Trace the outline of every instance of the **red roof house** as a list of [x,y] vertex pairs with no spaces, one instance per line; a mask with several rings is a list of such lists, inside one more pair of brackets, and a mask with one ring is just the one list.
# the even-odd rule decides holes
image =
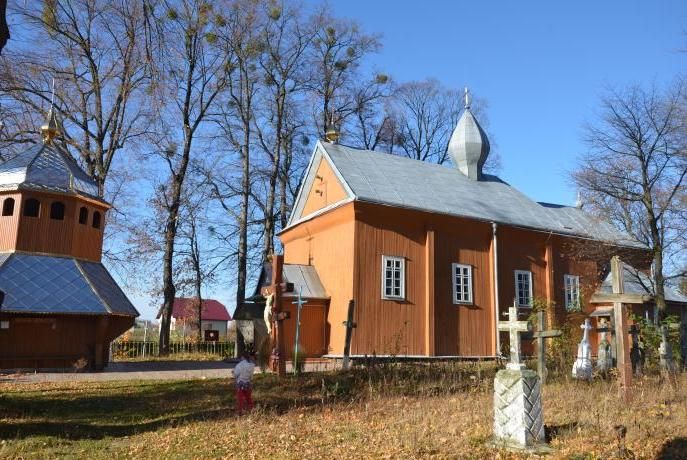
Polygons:
[[[224,305],[218,301],[213,299],[203,299],[202,304],[202,320],[211,321],[231,321],[231,317]],[[188,319],[197,320],[197,311],[194,305],[195,298],[175,298],[173,308],[172,317],[177,320]]]

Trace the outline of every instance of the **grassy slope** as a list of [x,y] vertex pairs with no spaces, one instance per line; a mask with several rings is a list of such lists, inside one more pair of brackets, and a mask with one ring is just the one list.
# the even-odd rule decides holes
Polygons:
[[[484,446],[491,433],[492,405],[489,375],[483,381],[470,373],[389,373],[326,374],[280,380],[270,375],[256,377],[255,397],[260,406],[252,415],[238,418],[233,414],[233,388],[228,380],[208,380],[165,382],[117,382],[78,384],[0,384],[0,457],[149,458],[358,458],[362,457],[389,458],[492,458],[498,453]],[[628,430],[627,446],[640,458],[653,458],[670,443],[684,448],[687,442],[687,379],[683,377],[678,388],[657,384],[655,378],[637,382],[635,402],[628,406],[617,403],[615,384],[600,382],[590,385],[571,382],[553,383],[545,388],[545,420],[556,452],[551,458],[606,458],[615,448],[613,425],[624,423]],[[500,459],[512,456],[502,453]]]

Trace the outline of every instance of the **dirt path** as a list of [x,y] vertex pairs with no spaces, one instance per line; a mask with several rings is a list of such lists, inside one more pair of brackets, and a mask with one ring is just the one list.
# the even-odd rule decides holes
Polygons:
[[145,362],[121,362],[109,364],[103,372],[85,372],[81,373],[67,372],[49,372],[17,373],[0,375],[0,380],[26,383],[53,382],[135,380],[171,380],[184,379],[229,378],[233,376],[232,372],[235,362],[212,361],[149,361]]

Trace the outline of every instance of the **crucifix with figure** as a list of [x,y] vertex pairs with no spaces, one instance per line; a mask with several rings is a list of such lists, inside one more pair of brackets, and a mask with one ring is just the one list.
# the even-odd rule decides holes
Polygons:
[[508,317],[508,321],[500,321],[498,325],[498,331],[508,331],[510,339],[510,361],[507,365],[508,369],[518,370],[526,368],[525,366],[521,361],[520,353],[521,351],[521,342],[520,333],[530,331],[531,327],[529,321],[518,321],[518,309],[514,301],[514,306],[509,308]]

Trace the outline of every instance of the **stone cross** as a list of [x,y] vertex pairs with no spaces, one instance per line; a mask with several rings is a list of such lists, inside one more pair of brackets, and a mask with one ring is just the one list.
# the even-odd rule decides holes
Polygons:
[[530,330],[529,321],[517,321],[517,306],[509,307],[508,320],[499,322],[498,330],[510,332],[510,347],[511,359],[506,368],[497,372],[494,382],[494,438],[491,444],[496,447],[532,453],[543,453],[551,451],[545,444],[545,438],[543,414],[541,395],[541,383],[537,373],[525,367],[520,358],[520,333]]
[[510,361],[507,365],[508,369],[518,370],[526,368],[525,367],[520,358],[521,345],[521,341],[519,333],[530,331],[530,325],[528,321],[518,321],[517,316],[517,308],[515,305],[509,308],[508,317],[508,321],[500,321],[498,325],[498,331],[508,331],[510,335]]
[[577,358],[573,366],[572,375],[575,378],[582,380],[591,380],[592,376],[591,349],[589,342],[589,332],[592,328],[589,318],[586,318],[584,324],[580,326],[583,330],[583,337],[578,347]]
[[545,339],[558,337],[562,335],[562,331],[558,330],[545,330],[545,313],[542,309],[537,313],[538,325],[538,330],[532,334],[537,341],[537,353],[538,363],[537,371],[541,381],[542,385],[546,383],[546,377],[547,371],[545,359],[546,359],[545,353]]

